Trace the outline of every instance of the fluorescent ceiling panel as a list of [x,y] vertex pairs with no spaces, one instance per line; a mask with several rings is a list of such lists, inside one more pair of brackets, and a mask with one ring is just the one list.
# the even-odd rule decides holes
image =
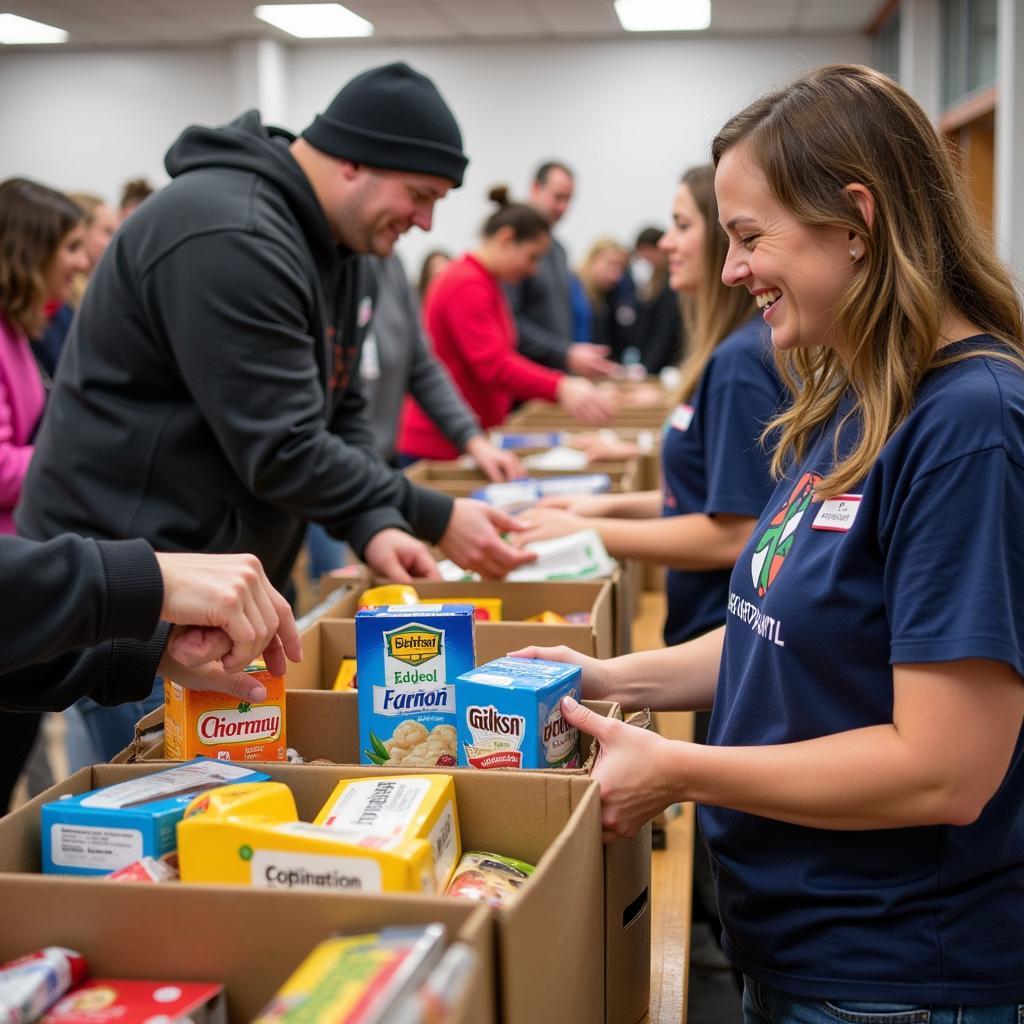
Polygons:
[[0,17],[0,43],[12,45],[17,44],[57,44],[66,42],[68,38],[68,31],[10,13],[2,13]]
[[708,29],[711,19],[710,0],[615,0],[614,7],[620,23],[625,30],[637,32],[652,31],[694,31]]
[[254,8],[256,17],[292,35],[303,38],[369,37],[374,31],[372,23],[337,3],[321,4],[261,5]]

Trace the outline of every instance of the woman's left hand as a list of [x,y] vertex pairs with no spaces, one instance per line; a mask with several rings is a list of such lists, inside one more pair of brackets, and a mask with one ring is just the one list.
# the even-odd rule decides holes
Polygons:
[[564,720],[600,741],[600,751],[591,776],[600,783],[602,806],[602,829],[605,842],[610,842],[621,836],[632,836],[650,820],[671,804],[684,798],[671,789],[665,754],[680,745],[651,732],[614,719],[603,717],[566,696],[560,704]]
[[517,522],[522,528],[511,541],[516,545],[521,546],[536,541],[565,536],[587,529],[592,525],[585,517],[562,509],[538,506],[517,517]]

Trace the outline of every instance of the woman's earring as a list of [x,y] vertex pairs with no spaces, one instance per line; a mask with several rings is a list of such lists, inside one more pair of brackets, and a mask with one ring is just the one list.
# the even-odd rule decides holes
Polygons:
[[851,260],[856,261],[858,257],[857,251],[852,247],[849,251]]

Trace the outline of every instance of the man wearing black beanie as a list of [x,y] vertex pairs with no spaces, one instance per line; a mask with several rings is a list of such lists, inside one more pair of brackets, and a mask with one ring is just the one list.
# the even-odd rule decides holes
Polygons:
[[453,499],[415,487],[378,458],[364,412],[356,364],[374,302],[374,282],[360,254],[389,255],[398,237],[415,225],[429,231],[434,203],[462,181],[467,161],[458,124],[432,80],[401,63],[369,70],[350,81],[299,138],[264,125],[253,110],[223,128],[189,127],[167,153],[166,168],[173,179],[125,222],[97,267],[69,337],[18,511],[19,532],[41,541],[65,532],[107,539],[142,537],[158,549],[256,553],[275,587],[285,587],[308,520],[347,541],[378,572],[395,579],[438,573],[422,537],[463,566],[496,577],[532,558],[504,543],[497,531],[516,528],[511,519],[480,503]]

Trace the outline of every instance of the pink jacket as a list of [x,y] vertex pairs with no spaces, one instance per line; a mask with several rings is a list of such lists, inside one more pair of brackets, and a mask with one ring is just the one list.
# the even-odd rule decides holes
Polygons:
[[39,371],[27,339],[0,315],[0,534],[15,534],[12,512],[21,494],[23,483],[34,448],[29,442],[44,408],[45,394]]

